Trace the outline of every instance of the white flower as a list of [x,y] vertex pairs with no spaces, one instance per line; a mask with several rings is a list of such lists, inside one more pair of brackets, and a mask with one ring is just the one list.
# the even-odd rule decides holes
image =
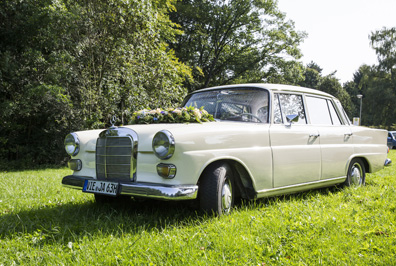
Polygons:
[[148,110],[144,109],[139,111],[138,110],[137,115],[141,116],[145,116],[147,111]]
[[182,114],[182,111],[180,109],[176,109],[172,112],[175,113],[179,116],[183,115]]
[[199,119],[201,119],[202,116],[200,110],[198,109],[194,109],[193,112],[194,116],[198,118]]

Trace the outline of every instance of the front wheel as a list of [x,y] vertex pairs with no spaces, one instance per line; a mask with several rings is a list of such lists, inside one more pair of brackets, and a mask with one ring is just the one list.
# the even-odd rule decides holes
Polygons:
[[202,178],[200,182],[199,197],[200,202],[200,206],[204,211],[218,215],[228,214],[233,206],[234,202],[234,187],[233,176],[231,168],[227,163],[218,163],[208,167],[204,172]]
[[347,177],[344,183],[345,186],[363,186],[365,183],[365,169],[364,164],[362,160],[358,158],[356,158],[352,160],[348,169]]

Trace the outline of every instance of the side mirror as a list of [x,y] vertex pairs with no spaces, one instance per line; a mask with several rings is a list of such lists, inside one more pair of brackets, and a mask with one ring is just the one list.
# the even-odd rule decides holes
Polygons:
[[288,115],[287,114],[286,119],[289,124],[290,127],[293,122],[295,123],[299,121],[299,115],[295,114],[291,114],[293,115]]

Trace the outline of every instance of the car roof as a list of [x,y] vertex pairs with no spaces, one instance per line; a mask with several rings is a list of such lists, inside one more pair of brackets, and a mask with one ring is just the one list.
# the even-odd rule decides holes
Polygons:
[[335,98],[333,96],[329,94],[318,90],[302,87],[290,85],[280,84],[255,83],[246,83],[244,84],[224,85],[220,86],[212,87],[199,90],[193,92],[193,94],[198,92],[214,90],[229,88],[244,87],[257,88],[266,89],[272,91],[282,91],[291,92],[306,93]]

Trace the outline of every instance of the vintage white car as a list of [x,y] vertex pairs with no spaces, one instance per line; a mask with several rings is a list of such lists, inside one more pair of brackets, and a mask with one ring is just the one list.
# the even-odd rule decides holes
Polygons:
[[70,157],[69,166],[74,172],[62,180],[62,185],[94,194],[97,203],[122,196],[143,197],[164,200],[197,200],[203,210],[221,215],[230,211],[236,198],[253,199],[336,185],[365,185],[365,172],[374,172],[383,168],[387,153],[387,131],[354,126],[350,122],[339,101],[331,95],[312,89],[284,85],[266,84],[242,84],[216,87],[196,91],[186,97],[183,106],[202,107],[215,118],[215,122],[195,123],[169,123],[139,124],[117,127],[113,125],[109,129],[74,132],[65,137],[65,148]]

